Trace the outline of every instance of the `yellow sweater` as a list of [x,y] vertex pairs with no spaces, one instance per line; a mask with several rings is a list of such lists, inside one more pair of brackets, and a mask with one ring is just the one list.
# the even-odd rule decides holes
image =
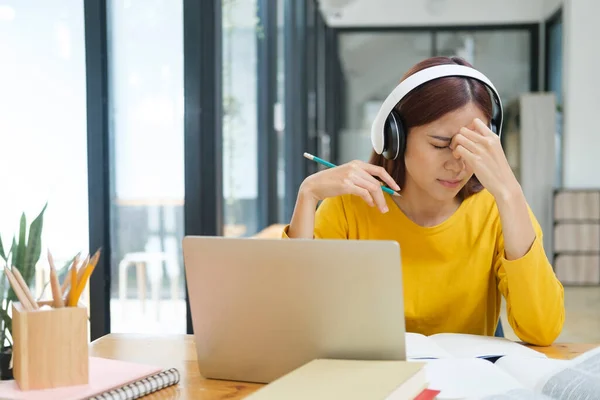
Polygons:
[[[497,325],[501,304],[501,295],[505,296],[509,323],[518,337],[525,342],[540,345],[550,345],[561,332],[564,320],[563,287],[556,277],[543,249],[541,228],[530,210],[537,236],[528,253],[519,259],[510,261],[504,258],[502,230],[499,214],[494,198],[488,191],[484,190],[465,200],[450,218],[435,227],[421,227],[406,217],[389,195],[385,195],[390,212],[383,214],[375,207],[371,208],[359,197],[348,195],[326,199],[317,209],[315,221],[315,239],[395,240],[400,244],[404,287],[406,330],[427,335],[443,332],[468,333],[493,336]],[[287,238],[287,226],[282,237]]]

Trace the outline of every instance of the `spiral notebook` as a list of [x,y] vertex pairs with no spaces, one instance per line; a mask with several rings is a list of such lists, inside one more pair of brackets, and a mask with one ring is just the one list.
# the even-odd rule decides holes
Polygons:
[[180,379],[179,371],[174,368],[165,370],[156,366],[95,357],[90,357],[89,372],[89,384],[41,390],[21,391],[15,381],[5,381],[0,383],[0,398],[15,400],[79,400],[83,399],[96,400],[133,400],[170,386],[178,384]]

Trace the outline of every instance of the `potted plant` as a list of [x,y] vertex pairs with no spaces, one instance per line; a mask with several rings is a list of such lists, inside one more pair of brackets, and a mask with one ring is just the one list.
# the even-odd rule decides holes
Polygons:
[[[43,224],[43,217],[48,203],[46,203],[40,213],[31,223],[27,232],[27,223],[25,213],[21,215],[18,237],[13,237],[10,249],[7,254],[0,238],[0,257],[5,261],[5,266],[18,269],[27,285],[31,287],[35,277],[35,271],[36,265],[40,258],[41,252],[41,239]],[[9,379],[13,379],[11,357],[12,359],[12,318],[10,313],[12,302],[18,300],[8,281],[6,274],[2,270],[2,276],[0,280],[0,294],[2,300],[0,304],[0,379],[4,380]]]

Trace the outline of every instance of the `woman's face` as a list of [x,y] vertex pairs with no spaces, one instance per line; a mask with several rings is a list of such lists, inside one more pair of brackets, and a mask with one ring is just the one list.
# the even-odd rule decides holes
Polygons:
[[457,134],[462,127],[468,127],[474,129],[473,119],[478,118],[487,123],[485,115],[475,104],[469,103],[463,107],[447,114],[437,120],[425,125],[411,128],[407,138],[407,145],[405,154],[406,176],[405,186],[412,192],[419,192],[439,201],[452,201],[473,175],[473,171],[466,167],[462,159],[456,159],[453,155],[449,145],[453,136]]

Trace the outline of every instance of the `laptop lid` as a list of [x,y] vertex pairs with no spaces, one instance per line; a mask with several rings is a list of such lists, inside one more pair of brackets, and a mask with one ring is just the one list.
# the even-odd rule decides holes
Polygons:
[[316,240],[259,239],[188,236],[183,239],[184,263],[199,366],[202,376],[209,378],[267,383],[316,358],[362,359],[367,360],[405,360],[405,325],[399,243],[391,241]]

